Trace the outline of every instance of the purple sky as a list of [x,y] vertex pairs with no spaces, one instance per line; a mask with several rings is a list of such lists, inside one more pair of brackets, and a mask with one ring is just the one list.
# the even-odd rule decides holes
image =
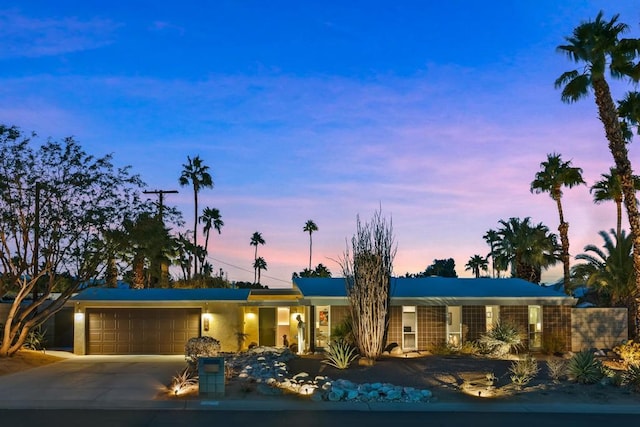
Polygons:
[[[583,1],[484,2],[456,1],[353,2],[229,1],[203,2],[133,1],[102,9],[80,1],[23,1],[12,7],[0,7],[0,122],[57,139],[72,135],[93,155],[114,154],[116,163],[133,166],[150,188],[181,191],[167,196],[166,203],[182,210],[186,224],[193,224],[192,190],[178,186],[178,176],[188,156],[199,155],[210,168],[216,188],[200,193],[200,205],[219,208],[225,223],[221,235],[212,236],[208,248],[214,269],[223,268],[230,280],[253,280],[251,235],[258,230],[267,242],[257,250],[269,265],[262,282],[270,287],[288,287],[292,273],[308,266],[309,238],[301,229],[309,218],[320,227],[313,235],[313,264],[324,263],[336,277],[341,274],[337,263],[355,230],[356,216],[367,222],[381,205],[384,216],[392,219],[397,246],[395,274],[421,272],[436,259],[454,257],[458,276],[471,277],[463,267],[472,255],[489,253],[482,236],[502,219],[528,216],[555,231],[559,222],[555,205],[549,196],[530,194],[530,184],[548,153],[556,152],[582,170],[588,185],[566,191],[563,199],[573,257],[589,243],[602,245],[597,231],[615,228],[615,204],[593,205],[589,188],[613,163],[592,97],[570,106],[562,103],[553,82],[563,72],[576,67],[555,50],[581,21],[591,19],[602,9],[607,19],[616,13],[632,28],[628,36],[639,37],[640,11],[634,1]],[[553,282],[562,276],[560,264],[543,275],[543,281]],[[632,165],[640,164],[637,141],[629,146]],[[614,85],[614,97],[621,98],[627,87]]]

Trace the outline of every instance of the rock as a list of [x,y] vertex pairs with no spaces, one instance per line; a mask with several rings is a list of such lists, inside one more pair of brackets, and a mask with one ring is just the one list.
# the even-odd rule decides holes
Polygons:
[[398,356],[403,355],[403,351],[401,347],[398,346],[391,349],[390,354],[393,356]]

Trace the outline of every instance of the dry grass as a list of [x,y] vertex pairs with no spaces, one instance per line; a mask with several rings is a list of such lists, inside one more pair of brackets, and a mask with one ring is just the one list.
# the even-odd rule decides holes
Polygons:
[[38,351],[28,350],[21,350],[11,357],[0,358],[0,375],[5,375],[30,369],[54,363],[55,363],[64,359],[62,358],[44,353],[46,352]]

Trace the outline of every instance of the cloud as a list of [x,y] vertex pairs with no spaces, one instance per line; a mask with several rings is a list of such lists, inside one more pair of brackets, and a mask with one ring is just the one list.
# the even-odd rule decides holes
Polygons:
[[0,59],[27,57],[31,58],[38,57],[52,56],[98,48],[110,44],[113,35],[118,25],[110,20],[100,19],[81,20],[75,17],[56,18],[37,18],[23,15],[14,10],[0,10],[0,39],[4,40],[0,46]]

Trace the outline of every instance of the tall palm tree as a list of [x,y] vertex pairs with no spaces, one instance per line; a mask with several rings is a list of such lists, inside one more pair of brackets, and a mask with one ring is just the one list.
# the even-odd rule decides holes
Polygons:
[[[193,243],[194,249],[198,249],[197,241],[198,207],[198,194],[202,188],[213,188],[214,184],[211,176],[208,171],[209,167],[203,164],[202,160],[199,156],[195,156],[192,160],[188,155],[186,164],[183,164],[183,169],[178,183],[182,186],[192,185],[194,193],[194,224]],[[198,273],[198,256],[194,256],[194,275]]]
[[[224,225],[221,216],[220,211],[216,208],[204,207],[200,221],[203,225],[203,231],[205,235],[205,254],[208,250],[208,244],[211,228],[215,229],[221,235],[221,229]],[[204,264],[202,269],[201,267],[201,275],[203,272]]]
[[[250,244],[250,245],[255,246],[254,259],[254,266],[258,258],[257,253],[258,244],[259,245],[264,245],[265,241],[262,236],[261,233],[256,231],[256,233],[255,231],[251,237]],[[254,283],[258,283],[256,282],[257,278],[257,274],[255,266],[254,269]]]
[[[566,54],[570,60],[582,64],[581,68],[565,72],[555,82],[556,88],[562,88],[561,100],[565,102],[571,103],[587,96],[592,88],[599,114],[616,168],[619,174],[626,209],[634,242],[633,252],[636,286],[640,294],[640,220],[633,182],[632,168],[629,159],[623,127],[620,122],[618,111],[612,97],[610,87],[605,77],[608,70],[612,78],[623,78],[637,81],[640,76],[639,67],[634,63],[640,50],[640,39],[622,39],[621,35],[628,30],[628,25],[618,22],[619,15],[614,15],[610,21],[603,19],[603,13],[599,12],[594,21],[583,22],[573,30],[572,36],[564,38],[568,44],[558,46],[558,51]],[[631,335],[637,337],[640,323],[640,301],[636,301],[634,309],[635,325]]]
[[495,247],[496,243],[500,240],[500,236],[498,234],[496,230],[490,229],[483,236],[483,238],[490,247],[490,251],[489,256],[491,256],[492,262],[492,277],[496,277],[496,269],[498,273],[497,276],[500,276],[499,272],[500,270],[496,268],[496,258]]
[[532,182],[530,190],[538,194],[545,192],[549,194],[556,203],[559,215],[559,224],[558,229],[560,237],[562,249],[561,259],[563,263],[565,292],[570,292],[570,269],[569,240],[568,235],[569,223],[565,221],[561,201],[563,193],[561,187],[566,187],[570,188],[585,183],[582,177],[582,169],[580,168],[571,166],[571,161],[563,161],[560,154],[553,153],[547,155],[547,160],[540,163],[542,170],[536,173],[535,178]]
[[486,258],[476,254],[471,257],[465,266],[465,270],[471,270],[475,276],[475,278],[479,278],[481,270],[486,272],[488,269],[488,262]]
[[267,264],[263,257],[259,257],[257,258],[256,258],[253,265],[254,269],[257,273],[257,281],[254,280],[255,283],[260,284],[261,278],[261,271],[263,270],[267,271]]
[[[619,175],[615,167],[610,167],[610,174],[601,174],[602,179],[596,182],[590,189],[590,191],[593,195],[594,203],[599,204],[605,201],[613,201],[616,205],[616,234],[620,235],[622,231],[622,211],[623,195]],[[632,176],[635,190],[640,190],[640,176],[634,175]]]
[[303,228],[303,231],[309,233],[310,244],[309,257],[309,270],[311,270],[312,260],[312,234],[313,232],[318,230],[317,226],[313,220],[308,220]]
[[540,283],[542,270],[556,264],[561,247],[557,244],[556,235],[549,232],[549,228],[541,223],[535,225],[531,224],[529,216],[523,219],[513,217],[508,220],[500,220],[501,228],[497,230],[501,240],[496,245],[497,260],[505,265],[511,265],[512,276],[524,279],[534,283]]

